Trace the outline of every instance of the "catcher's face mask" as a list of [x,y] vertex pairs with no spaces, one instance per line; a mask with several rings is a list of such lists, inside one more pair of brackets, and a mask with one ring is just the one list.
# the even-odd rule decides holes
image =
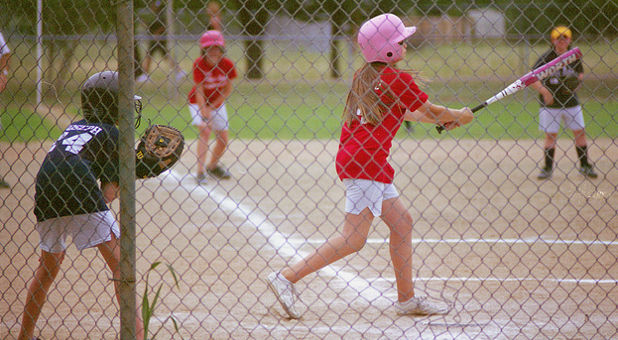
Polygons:
[[137,115],[135,126],[135,128],[138,128],[141,122],[141,114],[143,106],[143,105],[141,101],[142,97],[140,96],[134,95],[134,105],[135,111]]

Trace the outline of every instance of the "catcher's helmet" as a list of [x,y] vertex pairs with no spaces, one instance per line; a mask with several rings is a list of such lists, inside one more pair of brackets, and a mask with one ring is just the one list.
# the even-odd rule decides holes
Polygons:
[[364,57],[367,62],[385,62],[383,63],[396,62],[402,58],[402,49],[398,44],[416,32],[416,26],[406,27],[400,18],[393,14],[387,13],[375,17],[369,20],[362,25],[359,31],[357,39]]
[[[86,121],[91,122],[99,122],[111,124],[116,124],[118,120],[118,101],[119,85],[117,72],[113,71],[104,71],[95,74],[88,78],[81,88],[81,100],[82,108]],[[134,96],[136,111],[138,115],[138,122],[141,117],[141,97]]]
[[199,41],[200,47],[201,48],[206,48],[212,46],[217,46],[223,49],[225,46],[225,42],[223,36],[220,31],[214,30],[209,30],[202,34]]

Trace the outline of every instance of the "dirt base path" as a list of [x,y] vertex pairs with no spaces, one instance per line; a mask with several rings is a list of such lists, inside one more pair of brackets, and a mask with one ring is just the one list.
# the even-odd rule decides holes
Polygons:
[[[618,265],[615,260],[618,218],[618,141],[598,138],[589,150],[600,177],[592,181],[578,174],[571,140],[559,140],[557,167],[550,181],[535,180],[543,151],[539,141],[398,140],[393,147],[391,163],[397,171],[395,184],[414,219],[414,269],[416,293],[452,302],[453,310],[447,316],[425,318],[397,317],[392,306],[397,294],[389,254],[387,226],[376,220],[367,244],[360,252],[303,279],[298,285],[304,317],[297,321],[286,320],[263,280],[268,273],[301,258],[339,230],[343,217],[344,190],[333,169],[337,141],[233,141],[222,162],[231,169],[233,180],[196,185],[194,177],[196,141],[188,141],[181,163],[159,178],[136,182],[138,294],[142,295],[147,268],[156,260],[171,264],[179,277],[180,287],[174,287],[172,278],[163,269],[151,275],[151,288],[164,283],[153,326],[160,339],[180,338],[166,318],[172,314],[179,323],[181,338],[336,338],[356,336],[366,338],[518,338],[573,338],[614,337],[618,316]],[[0,191],[0,264],[3,268],[0,277],[0,339],[16,338],[27,285],[36,266],[38,236],[34,229],[33,201],[34,178],[50,143],[3,144],[2,171],[13,188]],[[38,324],[37,333],[43,338],[118,338],[119,319],[108,270],[95,250],[79,252],[71,245]],[[111,207],[119,212],[117,200]]]

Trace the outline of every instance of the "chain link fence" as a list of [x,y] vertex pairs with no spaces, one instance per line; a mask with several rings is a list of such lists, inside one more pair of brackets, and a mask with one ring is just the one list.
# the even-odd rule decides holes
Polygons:
[[[618,267],[616,260],[618,232],[618,103],[614,94],[618,83],[617,3],[610,1],[360,1],[243,1],[134,1],[135,91],[144,104],[142,124],[135,132],[138,137],[150,123],[171,125],[183,131],[187,143],[179,164],[156,178],[137,181],[135,198],[137,314],[142,314],[146,297],[151,314],[146,338],[167,339],[294,338],[569,338],[608,339],[617,337]],[[597,178],[580,173],[582,137],[563,125],[557,135],[549,179],[537,179],[546,158],[547,137],[539,128],[539,94],[530,87],[478,112],[473,123],[440,135],[430,123],[402,124],[389,154],[401,203],[412,217],[412,269],[415,294],[446,303],[451,311],[437,316],[399,316],[395,307],[398,296],[389,246],[390,230],[379,218],[374,219],[365,244],[358,252],[305,277],[295,284],[300,320],[290,319],[266,284],[268,275],[305,258],[327,240],[343,233],[346,195],[335,169],[344,106],[354,72],[364,64],[355,36],[362,22],[387,11],[401,17],[407,25],[418,26],[399,68],[419,72],[418,84],[432,102],[455,108],[479,104],[530,70],[538,59],[551,48],[550,31],[560,24],[572,30],[572,46],[582,49],[583,79],[577,93],[584,113],[586,154]],[[70,123],[81,119],[80,86],[95,72],[117,69],[116,6],[105,2],[52,0],[2,2],[0,29],[9,51],[6,88],[0,93],[1,123],[0,256],[0,339],[17,339],[23,320],[24,306],[41,251],[34,210],[35,180],[46,154]],[[81,250],[69,245],[33,333],[43,339],[120,339],[120,315],[112,273],[96,248]],[[209,135],[192,122],[190,93],[194,85],[194,62],[201,56],[199,40],[207,29],[219,30],[225,40],[224,54],[237,73],[225,102],[228,123]],[[108,205],[119,219],[122,205],[117,199]]]

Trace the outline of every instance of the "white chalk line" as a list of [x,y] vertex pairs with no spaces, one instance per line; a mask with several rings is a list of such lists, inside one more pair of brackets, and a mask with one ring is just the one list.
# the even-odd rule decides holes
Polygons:
[[[322,244],[326,240],[312,239],[308,240],[285,236],[277,231],[275,227],[265,217],[255,210],[237,202],[224,193],[220,193],[215,187],[208,190],[202,186],[196,186],[192,183],[193,192],[200,190],[219,204],[222,208],[230,213],[242,218],[251,223],[254,228],[259,231],[280,254],[297,259],[301,259],[307,254],[294,248],[289,244],[315,243]],[[614,241],[592,240],[571,240],[549,239],[537,237],[533,238],[517,239],[512,238],[504,239],[478,239],[474,238],[460,239],[413,239],[413,244],[424,243],[440,243],[461,244],[479,243],[532,244],[536,243],[559,244],[572,244],[616,246],[618,242]],[[515,278],[502,278],[488,277],[484,278],[474,277],[415,277],[414,281],[451,281],[458,282],[469,281],[473,282],[478,281],[514,282],[531,281],[541,281],[563,283],[574,283],[597,284],[618,283],[616,279],[577,279]],[[342,278],[354,288],[360,288],[359,292],[366,293],[372,290],[370,296],[361,295],[373,301],[384,294],[372,288],[370,282],[384,278],[385,280],[394,280],[394,278],[385,278],[384,277],[366,280],[360,279],[357,275],[339,270],[334,270],[331,265],[321,270],[326,274]],[[367,243],[387,243],[388,239],[368,239]],[[182,184],[183,177],[172,170],[171,176]]]
[[[244,204],[236,202],[225,193],[219,192],[215,187],[209,186],[208,190],[203,186],[198,186],[192,183],[190,193],[201,193],[206,195],[212,199],[223,209],[231,214],[241,218],[248,222],[265,237],[268,243],[281,255],[287,257],[291,257],[296,260],[300,260],[309,254],[307,252],[299,251],[294,248],[290,245],[289,238],[278,232],[275,226],[270,223],[267,218]],[[384,293],[372,287],[368,281],[358,277],[358,275],[340,270],[335,270],[332,266],[328,266],[319,271],[322,273],[341,279],[347,283],[349,287],[353,288],[357,291],[359,295],[370,301],[374,301],[384,296]],[[178,181],[179,184],[183,184],[184,177],[172,170],[167,177],[171,177]]]
[[[514,239],[512,238],[501,239],[478,239],[474,238],[458,239],[412,239],[413,244],[425,243],[430,244],[473,244],[477,243],[492,244],[525,244],[529,245],[541,243],[552,245],[589,245],[618,246],[618,241],[590,240],[574,240],[548,239],[540,237],[535,238]],[[314,244],[321,244],[326,241],[323,239],[310,239],[306,240],[293,240],[290,242],[298,242]],[[366,243],[373,244],[378,244],[389,243],[388,239],[378,238],[369,238]]]
[[[614,279],[564,279],[566,278],[558,279],[536,278],[525,277],[523,278],[510,277],[506,278],[490,277],[481,278],[477,277],[415,277],[413,281],[429,282],[430,281],[457,282],[497,282],[501,283],[512,282],[550,282],[560,284],[564,283],[575,284],[617,284],[618,280]],[[374,280],[377,282],[380,281],[395,282],[395,277],[381,277]]]

